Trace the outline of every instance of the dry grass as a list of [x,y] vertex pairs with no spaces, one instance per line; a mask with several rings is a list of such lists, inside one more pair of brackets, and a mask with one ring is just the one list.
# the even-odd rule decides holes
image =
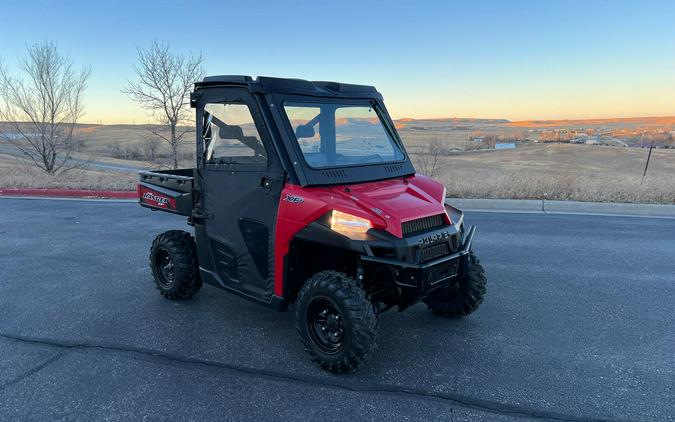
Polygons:
[[48,188],[71,189],[104,190],[134,190],[137,179],[136,174],[89,169],[75,169],[53,176],[35,168],[19,158],[0,154],[0,188]]
[[[515,150],[485,151],[460,153],[444,156],[436,177],[445,184],[450,196],[476,198],[551,199],[602,202],[675,203],[675,150],[654,150],[648,176],[642,182],[642,174],[647,154],[647,149],[562,144],[536,145],[522,146]],[[413,161],[419,159],[413,154]]]
[[672,178],[647,177],[642,184],[639,179],[622,177],[608,177],[584,175],[558,177],[551,175],[534,175],[521,172],[500,172],[496,170],[491,174],[477,182],[471,178],[445,175],[439,179],[444,182],[449,196],[472,198],[538,199],[561,200],[571,200],[591,202],[618,202],[675,204],[675,184]]
[[[158,165],[165,161],[170,162],[170,149],[166,141],[160,141],[158,151],[160,158],[155,163],[149,163],[145,160],[121,160],[114,158],[111,152],[113,146],[117,145],[122,148],[144,150],[144,146],[150,138],[158,138],[151,133],[158,128],[153,125],[102,125],[79,128],[77,132],[78,138],[82,140],[82,147],[78,153],[84,157],[92,157],[98,161],[111,162],[116,162],[131,164],[135,162],[142,164]],[[180,146],[179,151],[182,161],[191,165],[194,161],[194,130],[184,135],[183,142]]]
[[[568,200],[660,203],[675,203],[675,150],[654,150],[648,175],[643,184],[641,179],[647,154],[647,149],[563,144],[527,144],[511,150],[446,153],[439,159],[438,170],[434,176],[446,184],[449,196],[487,198],[554,199]],[[0,154],[0,187],[39,187],[132,190],[137,177],[133,174],[91,169],[74,171],[61,175],[49,176],[21,163],[18,159]],[[141,143],[150,132],[150,127],[121,125],[117,126],[91,126],[82,129],[83,145],[80,157],[92,157],[96,160],[149,168],[160,167],[159,163],[115,159],[109,156],[110,145],[116,143],[126,144]],[[431,122],[428,130],[411,124],[399,131],[414,161],[419,161],[419,153],[425,150],[425,145],[435,139],[445,144],[444,151],[469,149],[474,146],[468,141],[475,128],[459,125],[452,128],[432,126],[447,124],[443,122]],[[193,135],[188,135],[181,164],[188,167],[194,165],[193,152]],[[496,129],[497,125],[484,123],[482,130]]]
[[[0,188],[55,188],[121,190],[134,190],[138,177],[133,173],[112,171],[92,168],[70,171],[52,176],[38,170],[23,160],[10,155],[0,154]],[[73,156],[77,158],[143,168],[167,168],[169,149],[163,142],[159,149],[160,158],[153,162],[145,160],[125,160],[112,157],[111,150],[113,145],[142,147],[144,142],[151,136],[152,125],[81,125],[77,130],[77,135],[82,142],[81,147]],[[185,142],[181,149],[180,166],[190,167],[194,165],[194,133],[185,135]]]

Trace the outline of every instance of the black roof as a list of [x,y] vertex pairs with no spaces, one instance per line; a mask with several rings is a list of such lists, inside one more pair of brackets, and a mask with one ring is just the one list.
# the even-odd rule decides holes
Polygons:
[[381,98],[381,96],[373,86],[340,83],[336,82],[320,81],[311,81],[300,79],[268,77],[261,76],[254,79],[250,76],[238,75],[219,75],[217,76],[207,76],[200,82],[195,83],[195,89],[211,86],[234,85],[240,85],[248,87],[252,92],[269,93],[277,93],[336,97],[359,98]]

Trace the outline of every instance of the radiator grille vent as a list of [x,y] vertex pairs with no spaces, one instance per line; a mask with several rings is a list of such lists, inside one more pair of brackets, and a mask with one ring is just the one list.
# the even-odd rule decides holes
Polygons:
[[445,221],[444,214],[439,214],[431,216],[422,218],[414,220],[407,221],[402,223],[402,232],[404,236],[407,235],[442,227],[446,225]]
[[420,262],[426,262],[440,257],[449,255],[450,251],[447,243],[443,243],[441,244],[435,245],[422,249],[420,253]]

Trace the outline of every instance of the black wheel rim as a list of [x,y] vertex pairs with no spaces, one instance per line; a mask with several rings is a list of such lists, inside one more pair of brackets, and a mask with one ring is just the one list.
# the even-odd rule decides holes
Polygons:
[[158,277],[158,281],[162,288],[169,288],[173,285],[175,278],[174,268],[174,264],[170,254],[166,249],[159,249],[156,254],[155,259],[156,273]]
[[330,299],[323,297],[316,297],[308,304],[306,312],[306,320],[309,337],[313,344],[324,354],[335,354],[339,352],[343,344],[345,333],[345,329],[344,318],[338,307]]

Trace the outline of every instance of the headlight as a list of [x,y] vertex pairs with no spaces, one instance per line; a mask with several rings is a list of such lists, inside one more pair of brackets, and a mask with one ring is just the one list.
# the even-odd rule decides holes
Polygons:
[[372,228],[372,224],[369,220],[335,210],[333,209],[331,219],[331,229],[354,240],[364,240],[367,231]]

